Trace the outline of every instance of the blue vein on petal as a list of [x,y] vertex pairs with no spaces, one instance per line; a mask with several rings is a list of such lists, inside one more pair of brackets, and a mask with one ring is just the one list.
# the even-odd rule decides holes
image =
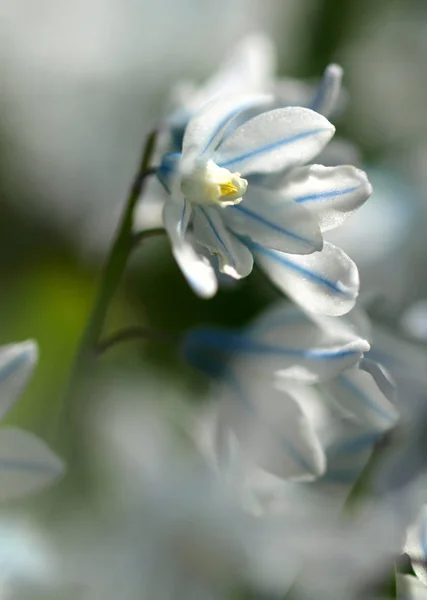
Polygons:
[[340,385],[345,389],[352,394],[376,414],[384,419],[389,423],[394,423],[394,417],[387,412],[380,406],[379,406],[361,389],[352,381],[348,377],[344,375],[340,375],[337,379]]
[[301,203],[335,197],[341,196],[352,192],[360,188],[362,185],[358,185],[338,190],[330,190],[323,192],[316,193],[303,196],[299,196],[292,199],[297,203]]
[[[281,147],[322,132],[327,132],[328,130],[324,128],[317,129],[299,133],[289,138],[260,147],[240,156],[224,161],[217,162],[218,165],[222,167],[227,168],[236,163],[264,154],[264,153],[273,151]],[[221,145],[218,149],[218,153],[221,154]]]
[[0,469],[11,470],[23,470],[35,473],[48,473],[50,474],[56,471],[52,466],[40,463],[29,461],[23,461],[11,459],[0,459]]
[[358,350],[345,348],[338,350],[317,349],[313,348],[302,349],[271,345],[257,342],[247,336],[240,334],[235,334],[215,329],[200,328],[192,331],[187,334],[186,338],[194,343],[199,344],[200,348],[207,347],[214,349],[242,352],[250,354],[273,355],[279,355],[317,360],[331,360],[345,358],[351,356],[360,356],[361,352]]
[[252,101],[244,103],[233,110],[226,115],[217,126],[215,130],[212,134],[204,149],[201,153],[201,155],[205,154],[209,150],[216,139],[220,134],[231,122],[238,114],[258,104],[252,100]]
[[316,283],[323,285],[344,297],[353,298],[353,294],[345,290],[341,289],[338,285],[327,279],[301,266],[294,263],[286,258],[277,251],[271,250],[246,239],[245,238],[244,243],[257,252],[265,255],[286,267],[310,279]]
[[200,210],[206,219],[210,227],[215,238],[223,249],[228,258],[229,261],[232,267],[235,268],[235,262],[229,250],[219,234],[207,213],[204,208],[200,207]]
[[242,406],[248,410],[254,413],[257,419],[262,424],[266,425],[272,432],[274,434],[278,435],[281,444],[294,461],[298,464],[305,470],[311,473],[313,470],[311,466],[308,462],[298,451],[289,440],[286,440],[280,432],[275,430],[274,424],[263,419],[255,407],[246,396],[242,390],[235,376],[229,371],[227,373],[226,380],[235,393]]
[[284,235],[294,239],[300,241],[309,246],[313,248],[313,242],[310,240],[299,235],[295,233],[285,229],[278,225],[266,219],[260,215],[250,210],[246,207],[239,205],[240,206],[235,206],[230,209],[232,211],[238,211],[268,227]]
[[32,355],[32,353],[28,351],[22,352],[4,365],[0,367],[0,384],[2,383],[11,375],[17,370],[29,362]]

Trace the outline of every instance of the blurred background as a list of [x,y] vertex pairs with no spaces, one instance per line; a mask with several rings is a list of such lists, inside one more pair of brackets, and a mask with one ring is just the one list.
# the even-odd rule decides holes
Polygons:
[[[45,437],[52,425],[80,335],[87,318],[97,286],[97,278],[134,173],[145,134],[166,113],[172,87],[183,79],[202,82],[219,67],[232,47],[249,32],[263,31],[272,38],[278,53],[278,75],[316,81],[330,61],[344,66],[348,102],[335,123],[340,137],[351,139],[359,148],[361,166],[367,170],[375,190],[373,198],[335,236],[361,268],[362,294],[375,294],[378,313],[393,322],[408,305],[427,294],[425,272],[427,209],[427,121],[425,114],[427,87],[427,6],[423,0],[220,0],[209,2],[201,0],[76,0],[72,3],[55,0],[0,0],[0,269],[2,288],[0,299],[0,343],[33,337],[40,343],[40,364],[25,396],[8,418]],[[277,295],[259,272],[232,287],[226,287],[210,302],[195,298],[173,260],[166,237],[147,240],[133,256],[110,314],[108,328],[147,323],[155,329],[176,334],[200,323],[244,324]],[[187,395],[197,397],[205,383],[180,361],[177,347],[135,340],[115,348],[101,362],[121,375],[168,374]]]

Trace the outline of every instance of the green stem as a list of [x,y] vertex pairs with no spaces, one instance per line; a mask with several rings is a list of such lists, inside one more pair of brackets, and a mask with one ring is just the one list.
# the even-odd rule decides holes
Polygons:
[[147,176],[153,174],[150,164],[155,145],[156,130],[148,136],[145,144],[139,169],[131,187],[118,230],[107,259],[101,277],[98,294],[83,336],[73,372],[74,376],[84,369],[85,358],[92,356],[102,333],[108,309],[122,278],[128,258],[134,245],[133,228],[133,215],[136,204],[143,190],[143,186]]
[[144,183],[147,177],[156,171],[150,166],[155,146],[157,132],[153,131],[147,136],[138,170],[129,192],[122,217],[100,278],[99,290],[77,352],[60,414],[59,433],[66,441],[66,458],[70,461],[75,458],[78,453],[76,446],[78,442],[75,438],[77,437],[80,418],[80,408],[84,399],[84,393],[77,393],[81,383],[85,381],[86,376],[90,371],[96,357],[96,350],[101,337],[109,308],[124,273],[128,258],[134,246],[133,221],[133,215],[136,204],[143,191]]

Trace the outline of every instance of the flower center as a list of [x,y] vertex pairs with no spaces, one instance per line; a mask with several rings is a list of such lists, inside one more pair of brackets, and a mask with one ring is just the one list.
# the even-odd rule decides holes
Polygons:
[[241,201],[248,185],[246,180],[240,177],[240,173],[233,173],[226,169],[218,166],[211,160],[197,162],[190,173],[183,175],[181,182],[181,188],[182,192],[189,202],[200,205],[214,205],[225,206],[237,204]]

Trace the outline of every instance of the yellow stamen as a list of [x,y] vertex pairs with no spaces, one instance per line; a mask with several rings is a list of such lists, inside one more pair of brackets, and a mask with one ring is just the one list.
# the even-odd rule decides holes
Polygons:
[[236,186],[230,181],[227,182],[219,185],[221,196],[230,196],[236,194],[238,190]]

